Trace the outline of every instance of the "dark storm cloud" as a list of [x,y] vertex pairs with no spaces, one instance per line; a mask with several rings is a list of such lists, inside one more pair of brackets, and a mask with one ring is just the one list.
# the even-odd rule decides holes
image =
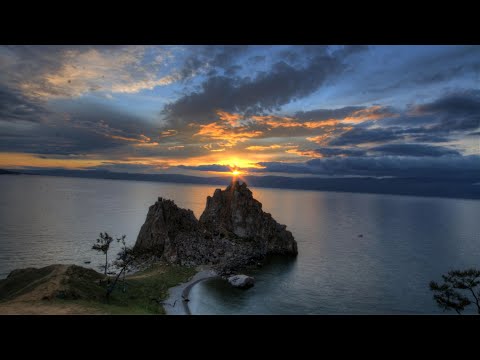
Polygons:
[[223,69],[230,74],[233,74],[239,68],[231,68],[237,66],[234,63],[238,57],[247,52],[250,46],[245,45],[227,45],[225,46],[192,46],[190,49],[191,53],[186,58],[180,71],[179,71],[181,79],[185,80],[197,74],[197,72],[203,69],[211,69],[208,71],[215,71],[210,74],[218,72],[214,68]]
[[315,47],[306,52],[303,58],[306,63],[302,65],[294,66],[283,60],[275,62],[268,72],[258,72],[255,77],[234,78],[223,76],[216,76],[208,78],[202,83],[200,90],[185,95],[172,103],[166,105],[163,112],[170,124],[185,124],[193,121],[204,122],[211,120],[215,110],[220,109],[227,111],[232,111],[258,114],[267,111],[277,110],[283,105],[311,94],[321,86],[326,79],[339,73],[344,69],[343,59],[327,54],[324,48]]
[[447,81],[456,77],[460,75],[464,75],[468,71],[472,70],[475,72],[479,72],[480,66],[476,65],[472,66],[473,67],[468,67],[464,65],[457,65],[459,66],[454,66],[446,70],[432,73],[428,73],[423,75],[418,76],[414,81],[421,85],[434,83],[439,82]]
[[265,56],[257,55],[255,56],[249,57],[247,60],[248,63],[254,65],[264,62],[266,59],[266,57]]
[[328,147],[323,147],[321,148],[316,148],[314,151],[320,154],[324,157],[341,156],[360,156],[365,155],[366,151],[362,149],[349,148],[351,149],[340,148]]
[[182,165],[176,166],[181,169],[194,170],[205,171],[226,172],[231,172],[231,170],[229,166],[214,164],[210,165],[208,165],[190,166]]
[[424,134],[417,136],[413,136],[413,139],[417,142],[432,143],[436,143],[447,142],[451,140],[448,137],[440,136],[432,134]]
[[35,122],[40,121],[41,117],[48,113],[42,105],[32,100],[29,100],[18,91],[4,87],[0,87],[0,121],[12,121],[19,120]]
[[415,157],[383,156],[379,157],[337,157],[322,159],[313,159],[303,163],[262,162],[258,164],[266,168],[252,170],[252,172],[261,172],[266,173],[270,172],[300,174],[326,175],[333,176],[383,176],[406,177],[431,177],[439,179],[443,177],[457,176],[460,173],[472,178],[480,179],[480,156],[476,155],[471,156]]
[[242,69],[242,66],[238,65],[232,65],[225,69],[225,75],[230,77],[235,75],[238,71]]
[[375,147],[369,149],[369,152],[380,153],[384,155],[412,156],[421,157],[427,156],[436,157],[450,155],[448,156],[454,155],[458,156],[461,154],[456,150],[445,147],[428,145],[424,144],[407,144],[403,143],[401,144],[387,144]]
[[451,93],[433,102],[421,105],[415,109],[416,113],[430,115],[437,124],[433,128],[433,130],[444,131],[455,131],[476,130],[480,125],[480,90],[470,90],[462,92]]
[[334,56],[344,57],[357,53],[363,52],[368,50],[370,46],[366,45],[346,45],[339,49],[334,52]]
[[[473,79],[480,77],[480,47],[476,45],[472,46],[451,46],[447,49],[444,47],[443,51],[433,51],[429,54],[424,53],[415,57],[405,58],[405,61],[389,69],[387,64],[386,67],[387,71],[376,72],[376,69],[369,69],[366,77],[361,79],[361,83],[355,84],[362,87],[362,92],[375,94],[401,92],[410,89],[415,92],[419,86],[425,86],[446,84],[450,81],[454,81],[458,79],[470,77]],[[412,54],[417,51],[416,47],[411,47]],[[401,52],[397,54],[402,56]]]
[[111,135],[115,135],[135,138],[144,135],[149,137],[158,136],[158,127],[144,120],[133,114],[130,114],[124,111],[117,110],[101,104],[88,102],[68,102],[62,105],[57,106],[69,115],[70,120],[74,126],[78,124],[81,125],[90,126],[92,130],[98,127],[105,129],[105,133]]
[[387,142],[387,141],[403,139],[404,135],[399,131],[395,129],[385,128],[375,128],[371,129],[360,127],[355,127],[353,129],[343,133],[337,137],[328,142],[329,145],[337,146],[354,145],[373,142]]
[[82,154],[105,150],[109,150],[128,145],[151,142],[151,138],[158,133],[153,126],[132,115],[113,110],[105,106],[88,103],[77,104],[69,106],[61,106],[62,112],[50,112],[47,122],[23,128],[18,126],[13,133],[5,131],[4,126],[0,126],[0,150],[3,151],[66,155],[71,154]]

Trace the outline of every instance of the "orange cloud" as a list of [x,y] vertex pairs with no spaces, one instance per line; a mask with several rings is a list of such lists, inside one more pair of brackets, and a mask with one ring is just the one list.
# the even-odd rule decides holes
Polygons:
[[110,138],[129,142],[135,142],[134,146],[140,146],[138,147],[147,146],[156,146],[160,144],[157,142],[152,142],[150,138],[142,134],[139,135],[140,138],[127,137],[123,136],[107,134],[103,134],[106,136]]
[[169,129],[171,130],[168,130],[161,132],[160,137],[166,137],[173,136],[178,134],[178,131],[173,129]]
[[343,119],[343,122],[352,123],[359,123],[370,120],[378,120],[383,118],[390,117],[398,116],[400,115],[386,111],[384,107],[376,105],[377,106],[372,106],[368,108],[356,111],[350,116]]
[[278,149],[282,147],[279,145],[271,145],[269,146],[250,146],[245,148],[245,150],[254,151],[264,151],[272,149]]
[[264,133],[261,131],[254,131],[246,130],[246,127],[242,126],[234,127],[231,126],[227,123],[222,123],[214,122],[209,124],[203,125],[199,125],[200,129],[194,136],[200,136],[206,140],[220,140],[224,141],[224,146],[229,147],[233,146],[239,142],[243,142],[251,138],[257,137],[262,135]]
[[321,135],[312,137],[310,137],[305,138],[309,141],[316,143],[320,145],[324,145],[326,141],[331,135],[332,134],[325,134]]
[[327,119],[329,120],[311,121],[303,123],[304,126],[308,128],[316,128],[329,127],[336,126],[340,121],[336,119]]
[[326,130],[324,134],[319,135],[311,137],[307,137],[306,140],[313,142],[320,145],[326,145],[329,139],[333,136],[337,136],[338,134],[346,132],[354,128],[350,126],[346,126],[344,127],[339,128],[341,129],[333,128],[334,127],[327,129]]
[[258,123],[269,126],[271,128],[288,128],[299,127],[312,129],[337,125],[341,121],[336,119],[331,119],[314,121],[302,122],[295,121],[295,119],[290,117],[284,117],[268,115],[269,116],[252,116],[251,118]]
[[203,148],[215,152],[221,152],[226,150],[225,146],[228,146],[228,144],[220,143],[211,143],[204,145]]
[[139,143],[133,145],[136,147],[148,147],[157,146],[160,144],[157,142],[152,142],[148,143]]
[[286,150],[286,153],[294,154],[299,156],[303,156],[317,158],[321,158],[322,156],[322,155],[314,151],[310,150],[301,150],[297,148],[293,149]]
[[227,122],[230,126],[234,127],[239,126],[239,122],[242,118],[241,114],[229,113],[218,109],[217,114],[218,115],[220,120]]
[[55,167],[70,169],[80,169],[88,167],[97,166],[103,164],[105,160],[99,159],[50,158],[40,157],[40,154],[12,153],[4,152],[6,153],[0,153],[0,167],[11,168],[38,167],[40,168],[45,167]]
[[288,117],[283,117],[271,115],[266,115],[268,116],[251,116],[251,118],[255,121],[260,124],[266,125],[272,128],[285,127],[295,127],[300,126],[303,124],[293,121],[295,119]]

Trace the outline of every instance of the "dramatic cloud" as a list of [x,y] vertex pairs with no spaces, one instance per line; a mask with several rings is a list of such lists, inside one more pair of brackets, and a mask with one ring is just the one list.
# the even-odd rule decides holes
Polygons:
[[384,145],[378,146],[369,149],[369,152],[380,153],[387,155],[410,156],[430,156],[434,157],[450,155],[460,155],[460,153],[456,150],[444,147],[428,145],[418,144],[388,144]]
[[405,136],[396,130],[388,128],[383,129],[379,128],[369,129],[365,128],[356,127],[348,131],[329,141],[328,145],[338,146],[353,145],[368,143],[384,142],[394,140],[399,140]]
[[26,98],[20,91],[0,87],[0,121],[25,121],[38,122],[48,113],[41,105],[34,101]]
[[[163,53],[168,51],[160,48],[156,49],[156,59],[147,64],[143,64],[146,48],[142,46],[112,47],[100,47],[82,46],[74,47],[52,46],[47,47],[35,46],[19,46],[17,47],[8,47],[0,50],[0,69],[4,74],[5,81],[18,87],[24,94],[30,98],[44,99],[76,97],[89,92],[99,91],[117,93],[135,93],[142,90],[170,84],[176,80],[176,76],[171,74],[159,75],[161,63],[157,63]],[[35,62],[30,61],[33,57]]]
[[307,62],[302,66],[294,66],[283,60],[278,61],[273,64],[268,72],[258,72],[255,77],[246,76],[242,77],[213,76],[201,83],[201,89],[185,95],[174,102],[165,106],[164,112],[171,123],[185,123],[193,121],[204,122],[209,120],[218,109],[229,111],[237,111],[249,113],[277,110],[282,106],[294,100],[307,96],[319,88],[327,79],[342,71],[345,67],[341,58],[328,54],[325,47],[316,47],[307,52],[310,56],[306,56]]
[[464,92],[453,93],[439,99],[431,103],[424,104],[419,106],[415,109],[415,113],[422,115],[431,115],[437,124],[433,125],[434,130],[444,131],[469,130],[474,130],[480,128],[480,90],[472,90]]
[[393,156],[371,157],[338,157],[323,159],[313,159],[303,163],[289,163],[267,162],[258,163],[264,168],[260,169],[253,169],[252,172],[260,172],[264,173],[273,172],[277,173],[306,174],[336,176],[373,176],[378,177],[382,176],[405,177],[422,177],[442,179],[454,176],[463,175],[466,177],[476,178],[480,178],[480,156],[476,155],[474,156],[465,156],[461,157],[457,156],[431,157],[401,157]]
[[214,173],[228,173],[232,167],[239,167],[245,175],[273,173],[318,176],[449,176],[456,172],[476,177],[480,152],[478,136],[480,132],[479,47],[463,46],[372,46],[206,46],[0,46],[0,168],[56,167],[149,173],[175,173],[210,176]]
[[365,150],[354,148],[350,149],[346,148],[324,147],[322,148],[318,148],[314,150],[317,153],[323,157],[342,156],[361,156],[365,154],[366,152]]

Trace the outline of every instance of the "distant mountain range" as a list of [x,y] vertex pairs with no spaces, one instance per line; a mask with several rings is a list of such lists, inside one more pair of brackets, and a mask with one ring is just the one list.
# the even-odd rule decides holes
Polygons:
[[0,169],[0,175],[17,175],[21,173],[18,172],[10,171],[8,170]]
[[[478,177],[474,179],[459,174],[455,177],[446,179],[428,178],[331,178],[306,177],[297,178],[278,176],[249,176],[243,177],[250,187],[256,187],[343,192],[389,194],[442,197],[476,199],[480,199],[480,186]],[[74,177],[119,180],[148,181],[215,185],[226,186],[229,182],[229,177],[202,177],[174,174],[155,174],[121,173],[93,170],[70,170],[57,169],[53,170],[23,170],[22,174],[36,175]],[[0,169],[0,174],[14,174],[15,172]]]

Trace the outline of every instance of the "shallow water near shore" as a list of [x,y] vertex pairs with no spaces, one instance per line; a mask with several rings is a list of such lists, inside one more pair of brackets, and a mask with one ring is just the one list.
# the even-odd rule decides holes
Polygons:
[[[427,314],[443,312],[435,305],[428,287],[429,280],[441,280],[441,274],[451,269],[480,265],[480,201],[420,197],[251,188],[254,196],[277,221],[286,225],[298,242],[299,253],[297,259],[271,258],[260,268],[251,272],[256,279],[255,287],[244,291],[231,288],[224,280],[212,279],[198,283],[191,289],[189,307],[193,314]],[[192,209],[198,218],[205,207],[206,197],[212,194],[216,186],[35,176],[20,176],[2,175],[0,181],[0,278],[5,278],[11,270],[23,267],[38,267],[56,263],[70,263],[97,268],[104,260],[103,256],[92,251],[91,247],[100,231],[107,231],[114,235],[126,234],[128,243],[133,245],[150,206],[160,197],[173,199],[178,206]],[[111,258],[118,248],[115,243]]]

